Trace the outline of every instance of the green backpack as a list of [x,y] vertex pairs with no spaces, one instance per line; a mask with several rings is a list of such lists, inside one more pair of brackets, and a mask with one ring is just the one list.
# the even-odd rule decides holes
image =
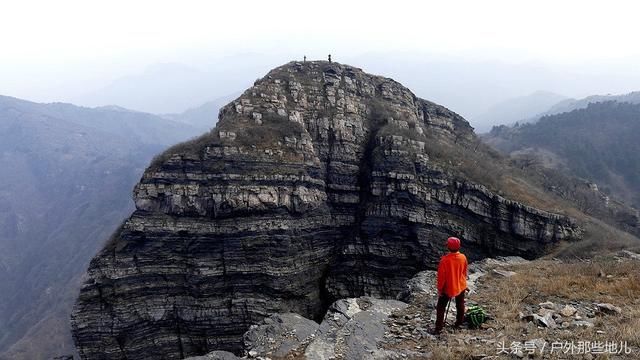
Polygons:
[[485,310],[479,306],[475,305],[469,307],[466,312],[466,318],[467,322],[472,326],[470,327],[476,328],[486,321],[487,316]]

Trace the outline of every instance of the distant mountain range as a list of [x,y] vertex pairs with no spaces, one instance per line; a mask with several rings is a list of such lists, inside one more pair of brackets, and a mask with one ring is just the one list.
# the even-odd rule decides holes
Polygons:
[[499,103],[493,106],[487,111],[477,116],[473,120],[476,131],[481,133],[490,130],[493,125],[500,124],[512,124],[518,121],[529,122],[532,115],[539,114],[544,112],[562,102],[574,100],[561,95],[546,91],[538,91],[526,96],[516,97]]
[[158,114],[173,113],[180,113],[199,106],[214,99],[225,97],[235,89],[239,90],[252,83],[255,79],[252,74],[260,74],[263,67],[258,63],[236,59],[212,64],[205,70],[179,63],[168,63],[156,64],[148,67],[142,72],[118,78],[109,84],[81,96],[74,97],[72,102],[92,106],[99,106],[114,104],[130,109]]
[[[88,265],[89,260],[100,248],[122,219],[132,211],[131,191],[153,156],[170,145],[202,133],[204,123],[193,120],[193,125],[186,121],[179,122],[155,115],[114,107],[89,108],[60,103],[40,104],[0,95],[0,330],[0,359],[43,359],[56,355],[73,353],[68,321],[71,306],[79,288],[80,277]],[[209,119],[211,128],[215,123],[217,112],[213,106],[207,106],[214,112]]]
[[205,131],[209,130],[215,126],[220,108],[233,100],[241,94],[236,92],[235,94],[224,96],[187,110],[181,113],[175,114],[170,114],[160,115],[164,118],[186,124]]
[[573,110],[586,108],[590,104],[609,101],[624,102],[634,104],[640,104],[640,91],[617,95],[595,95],[580,99],[566,99],[557,103],[546,111],[538,115],[539,116],[559,114],[564,112],[568,112]]
[[602,190],[640,209],[640,142],[637,137],[640,132],[640,93],[632,93],[627,95],[617,96],[595,96],[580,100],[564,101],[546,112],[553,115],[544,115],[537,122],[511,126],[496,127],[484,138],[486,142],[503,152],[519,157],[528,157],[531,161],[538,162],[546,166],[568,171],[572,174],[594,182]]
[[539,91],[527,96],[513,98],[500,103],[494,106],[488,111],[473,119],[477,132],[483,133],[488,131],[493,126],[511,126],[517,123],[521,124],[535,122],[543,116],[553,115],[585,108],[590,104],[609,101],[624,102],[635,104],[640,103],[640,92],[634,92],[618,95],[594,95],[579,99],[570,98],[550,92],[544,91]]

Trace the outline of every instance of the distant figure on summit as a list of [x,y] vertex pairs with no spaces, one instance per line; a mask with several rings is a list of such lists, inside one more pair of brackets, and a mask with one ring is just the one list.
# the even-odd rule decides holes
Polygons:
[[442,331],[444,324],[445,314],[448,310],[448,305],[453,297],[455,298],[457,317],[454,327],[459,327],[464,323],[465,315],[465,292],[467,289],[467,273],[468,263],[465,255],[459,252],[461,245],[460,239],[450,236],[447,240],[447,246],[449,253],[441,258],[438,268],[437,277],[437,283],[438,295],[436,324],[433,333],[438,334]]
[[331,54],[329,54],[328,57],[328,62],[331,63],[332,63]]

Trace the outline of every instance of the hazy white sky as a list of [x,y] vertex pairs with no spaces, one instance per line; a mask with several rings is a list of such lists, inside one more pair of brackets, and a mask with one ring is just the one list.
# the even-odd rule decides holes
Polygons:
[[512,62],[528,62],[572,66],[590,71],[623,72],[635,67],[640,56],[638,43],[640,5],[638,1],[496,0],[449,1],[354,1],[340,0],[309,1],[299,0],[245,1],[79,0],[36,1],[32,0],[0,0],[0,94],[39,97],[55,88],[80,93],[158,62],[179,62],[194,65],[196,58],[206,56],[213,58],[241,52],[276,54],[305,54],[312,58],[324,58],[328,51],[346,57],[371,52],[397,52],[442,54]]
[[36,1],[30,0],[2,1],[0,35],[2,39],[2,56],[0,60],[3,66],[27,62],[33,64],[66,61],[83,61],[146,53],[154,54],[201,47],[214,47],[220,51],[251,50],[273,50],[277,48],[303,48],[308,44],[337,50],[358,52],[383,48],[389,49],[440,52],[483,49],[502,50],[519,53],[547,61],[580,61],[586,58],[618,58],[638,55],[640,49],[637,45],[639,5],[638,1],[520,1],[516,0],[450,1],[301,1],[203,1],[121,0],[101,1],[79,0]]

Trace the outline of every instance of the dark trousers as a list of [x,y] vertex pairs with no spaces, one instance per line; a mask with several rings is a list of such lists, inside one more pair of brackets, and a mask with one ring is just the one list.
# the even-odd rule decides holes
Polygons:
[[[436,332],[440,332],[444,326],[444,319],[447,306],[450,298],[445,295],[441,295],[438,299],[436,310],[437,310],[437,314],[435,330]],[[455,297],[457,316],[455,326],[460,326],[464,323],[465,307],[465,293],[464,291]]]

